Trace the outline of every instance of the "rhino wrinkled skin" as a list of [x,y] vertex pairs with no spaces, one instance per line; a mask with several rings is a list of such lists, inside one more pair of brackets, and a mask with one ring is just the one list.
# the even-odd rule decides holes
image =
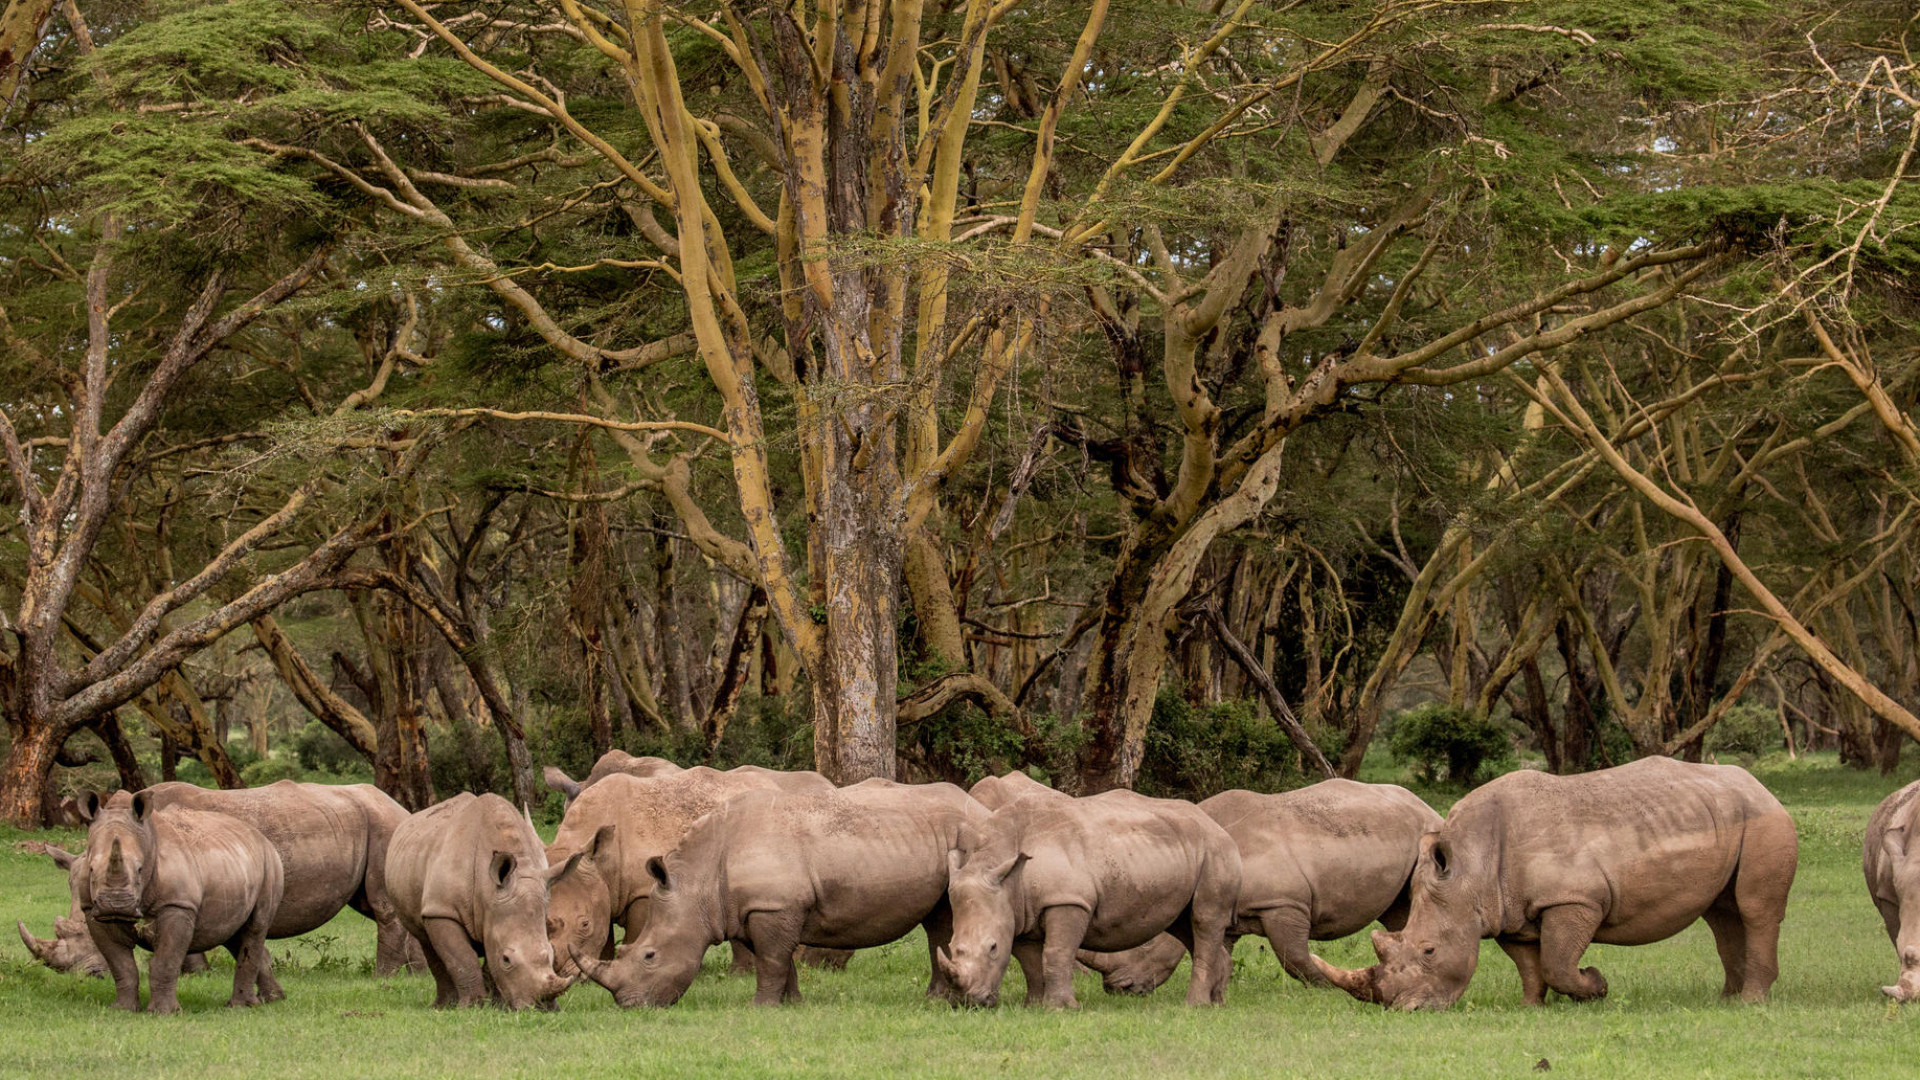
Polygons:
[[386,883],[400,922],[421,946],[436,983],[435,1008],[478,1005],[491,994],[504,1008],[547,1007],[571,984],[553,971],[553,953],[546,936],[548,882],[572,869],[572,863],[551,869],[532,825],[499,796],[462,793],[409,817],[394,831],[386,858]]
[[1881,988],[1888,997],[1904,1003],[1920,998],[1920,843],[1915,842],[1916,815],[1920,806],[1920,782],[1914,782],[1893,793],[1877,806],[1870,818],[1864,842],[1863,869],[1871,898],[1882,916],[1900,964],[1900,976],[1895,984]]
[[1314,957],[1323,974],[1354,996],[1397,1009],[1447,1009],[1465,992],[1477,964],[1480,939],[1492,937],[1517,965],[1526,1004],[1540,1004],[1549,988],[1580,1002],[1604,997],[1608,983],[1595,968],[1578,966],[1589,943],[1636,945],[1665,940],[1703,917],[1713,931],[1725,969],[1723,995],[1763,1001],[1778,974],[1777,939],[1797,864],[1797,838],[1792,821],[1774,796],[1744,769],[1652,757],[1618,767],[1569,777],[1524,770],[1498,778],[1460,799],[1439,830],[1424,837],[1414,873],[1410,916],[1403,931],[1372,933],[1379,964],[1360,971],[1340,970]]
[[[667,777],[695,771],[718,772],[702,765],[689,770],[663,758],[631,755],[615,748],[598,759],[586,778],[576,783],[556,766],[547,766],[542,773],[550,789],[561,793],[569,806],[584,792],[610,776],[623,775],[641,779]],[[753,765],[743,765],[727,771],[726,775],[753,782],[759,787],[804,794],[833,789],[833,784],[818,772],[777,770]]]
[[988,776],[975,783],[970,790],[971,796],[990,811],[996,811],[1016,800],[1031,795],[1046,798],[1068,799],[1070,796],[1032,778],[1024,772],[1014,771],[1001,776]]
[[285,997],[273,976],[265,938],[283,894],[283,875],[279,857],[262,833],[237,818],[180,807],[157,809],[149,795],[119,792],[97,810],[89,806],[88,849],[72,873],[79,876],[75,888],[91,935],[115,982],[115,1008],[140,1011],[139,968],[133,949],[144,944],[150,946],[148,1012],[178,1012],[177,984],[186,955],[224,945],[237,965],[229,1006],[252,1005]]
[[[1410,880],[1423,835],[1439,828],[1443,819],[1414,794],[1401,787],[1332,779],[1279,795],[1230,790],[1198,803],[1200,809],[1222,826],[1240,850],[1242,877],[1234,922],[1226,935],[1229,952],[1242,935],[1265,935],[1288,974],[1311,987],[1332,985],[1310,958],[1309,941],[1341,939],[1377,920],[1391,931],[1405,926],[1410,900]],[[1103,987],[1110,993],[1149,993],[1167,980],[1187,951],[1177,938],[1164,934],[1136,949],[1110,954],[1083,952],[1079,961],[1103,974]]]
[[980,1006],[993,1006],[1010,959],[1017,958],[1027,975],[1027,1003],[1076,1008],[1071,979],[1078,949],[1111,952],[1135,948],[1168,931],[1194,952],[1195,970],[1187,999],[1190,1004],[1220,1003],[1232,965],[1225,943],[1241,881],[1241,858],[1233,841],[1219,825],[1189,802],[1148,798],[1128,790],[1077,799],[1032,795],[1017,799],[963,831],[950,868],[953,923],[951,950],[936,952],[936,966],[952,981],[958,1000]]
[[[644,929],[655,882],[646,869],[649,860],[671,853],[695,822],[732,797],[751,791],[777,791],[790,786],[770,778],[771,770],[745,768],[722,772],[704,766],[647,778],[613,773],[582,789],[581,796],[570,805],[547,855],[550,865],[562,865],[575,855],[583,856],[575,871],[553,882],[547,924],[561,974],[576,973],[575,955],[612,959],[614,926],[621,927],[623,942],[636,941]],[[793,793],[822,793],[834,790],[818,773],[798,773],[799,783],[811,789]],[[750,965],[752,959],[736,946],[736,959]]]
[[[946,898],[948,858],[964,822],[985,819],[986,810],[953,784],[905,785],[873,779],[845,789],[810,796],[758,790],[732,798],[695,823],[672,853],[647,860],[645,870],[653,880],[650,912],[639,940],[619,946],[612,960],[577,956],[582,971],[611,992],[622,1007],[672,1005],[696,978],[706,948],[725,940],[750,947],[756,962],[756,1005],[800,1001],[794,954],[801,945],[838,949],[870,948],[897,940],[918,925],[925,927],[931,953],[947,941],[952,920]],[[948,987],[936,964],[927,994],[945,998]]]

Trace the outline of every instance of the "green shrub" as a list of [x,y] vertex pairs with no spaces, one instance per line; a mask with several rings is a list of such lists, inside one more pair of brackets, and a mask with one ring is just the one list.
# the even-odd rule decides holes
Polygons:
[[308,779],[307,771],[295,756],[281,755],[255,759],[240,769],[241,780],[249,787],[258,787],[286,779],[300,781]]
[[1704,740],[1705,750],[1715,754],[1729,754],[1749,758],[1755,758],[1780,748],[1783,742],[1783,734],[1777,713],[1774,709],[1753,701],[1744,700],[1732,706],[1716,725],[1706,735]]
[[1513,743],[1506,729],[1497,722],[1467,710],[1436,702],[1397,714],[1391,722],[1390,749],[1396,762],[1412,765],[1423,782],[1473,785],[1483,773],[1510,767],[1514,759]]
[[1232,701],[1197,707],[1187,702],[1177,688],[1168,687],[1158,695],[1146,735],[1142,761],[1135,787],[1142,793],[1159,797],[1203,798],[1232,788],[1274,792],[1299,784],[1298,752],[1279,725],[1249,701]]
[[338,734],[316,719],[310,719],[294,739],[294,751],[301,766],[311,772],[327,772],[344,775],[362,769],[366,759]]

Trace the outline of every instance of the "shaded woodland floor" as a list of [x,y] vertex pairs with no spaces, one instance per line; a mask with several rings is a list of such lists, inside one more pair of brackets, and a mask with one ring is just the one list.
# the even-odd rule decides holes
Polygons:
[[[1859,841],[1871,806],[1914,772],[1890,779],[1844,770],[1824,755],[1794,763],[1771,759],[1755,769],[1791,809],[1801,831],[1801,865],[1782,942],[1782,976],[1768,1006],[1721,1004],[1719,964],[1703,923],[1666,943],[1633,949],[1595,947],[1586,959],[1607,974],[1613,992],[1602,1004],[1522,1008],[1513,967],[1490,941],[1468,997],[1448,1014],[1388,1014],[1334,992],[1309,991],[1286,979],[1262,940],[1242,941],[1225,1007],[1195,1011],[1182,1006],[1186,967],[1151,999],[1108,998],[1088,976],[1079,980],[1080,1012],[1054,1015],[1011,1006],[988,1012],[958,1011],[922,1000],[928,962],[918,938],[858,954],[846,973],[804,972],[802,1006],[753,1009],[751,980],[724,976],[725,949],[711,953],[706,976],[671,1010],[622,1012],[595,986],[575,987],[554,1014],[431,1011],[431,981],[423,977],[371,978],[372,925],[351,913],[304,939],[275,943],[288,1000],[239,1014],[227,1010],[231,963],[182,983],[183,1016],[163,1018],[112,1013],[110,983],[56,975],[33,964],[11,932],[0,943],[0,1076],[175,1077],[543,1077],[900,1075],[936,1077],[1295,1076],[1528,1076],[1544,1058],[1556,1077],[1906,1076],[1920,1055],[1920,1010],[1892,1007],[1877,990],[1896,975],[1895,958],[1861,882]],[[9,832],[0,834],[0,915],[45,932],[67,903],[64,879],[45,858],[14,853]],[[1370,960],[1364,934],[1315,948],[1343,966]],[[1020,978],[1012,974],[1006,993],[1017,1001]]]

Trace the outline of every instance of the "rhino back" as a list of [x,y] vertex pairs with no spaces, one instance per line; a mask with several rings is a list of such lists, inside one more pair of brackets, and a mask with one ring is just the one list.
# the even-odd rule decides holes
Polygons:
[[1416,796],[1401,787],[1332,779],[1290,792],[1268,795],[1242,791],[1225,792],[1200,803],[1201,809],[1220,824],[1233,839],[1242,857],[1243,875],[1238,910],[1243,914],[1274,908],[1293,908],[1308,913],[1313,933],[1342,936],[1375,920],[1403,893],[1418,856],[1420,836],[1441,826],[1442,818]]
[[1230,836],[1195,805],[1176,800],[1153,799],[1123,790],[1080,799],[1023,798],[996,813],[1023,817],[1019,851],[1029,857],[1020,874],[1026,921],[1037,920],[1040,910],[1055,905],[1077,905],[1098,911],[1100,905],[1156,909],[1185,891],[1189,895],[1209,860],[1231,861],[1238,874],[1238,853]]
[[809,944],[849,948],[882,944],[902,936],[939,904],[947,888],[947,853],[955,847],[961,824],[978,811],[968,793],[950,784],[867,786],[816,795],[749,794],[735,799],[709,821],[724,828],[725,840],[726,906],[729,924],[740,922],[746,912],[771,907],[806,909],[805,939]]
[[371,863],[370,825],[362,796],[343,788],[284,780],[255,789],[211,790],[184,783],[163,783],[147,790],[157,807],[175,806],[234,816],[258,830],[274,848],[281,862],[287,887],[269,934],[278,939],[308,932],[326,924],[362,890]]
[[[1596,941],[1626,944],[1660,939],[1691,923],[1725,888],[1740,860],[1747,829],[1764,818],[1790,822],[1777,799],[1746,771],[1730,766],[1688,764],[1664,758],[1647,758],[1624,766],[1564,778],[1530,771],[1508,774],[1461,799],[1441,830],[1448,841],[1497,851],[1505,920],[1510,928],[1530,923],[1545,906],[1576,902],[1598,905],[1607,913]],[[1638,926],[1615,939],[1608,927]]]

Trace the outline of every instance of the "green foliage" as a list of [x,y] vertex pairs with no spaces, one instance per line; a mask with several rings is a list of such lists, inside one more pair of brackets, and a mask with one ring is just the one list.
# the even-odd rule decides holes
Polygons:
[[1395,761],[1412,765],[1423,782],[1472,786],[1486,773],[1511,766],[1514,759],[1512,737],[1499,722],[1437,701],[1397,714],[1391,722],[1390,748]]
[[1297,786],[1301,777],[1297,752],[1277,723],[1261,713],[1252,701],[1230,701],[1208,706],[1192,706],[1176,687],[1166,687],[1157,696],[1148,730],[1136,789],[1152,796],[1200,799],[1230,788],[1269,792]]
[[1784,739],[1779,717],[1775,709],[1753,700],[1743,700],[1728,709],[1726,713],[1704,738],[1705,749],[1710,753],[1731,755],[1750,760],[1780,748]]
[[350,775],[368,768],[365,758],[339,735],[318,720],[314,719],[308,721],[295,737],[293,746],[294,752],[301,767],[311,772],[324,772],[342,776]]
[[283,752],[255,760],[240,769],[241,780],[249,787],[257,787],[283,780],[305,781],[311,778],[297,755],[290,755]]

